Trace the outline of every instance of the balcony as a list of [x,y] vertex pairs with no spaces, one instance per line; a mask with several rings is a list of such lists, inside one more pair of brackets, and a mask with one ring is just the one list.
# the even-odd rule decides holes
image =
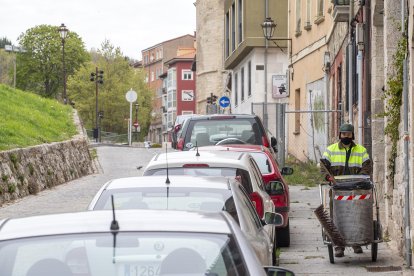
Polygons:
[[335,22],[348,22],[349,20],[350,0],[333,0],[332,2],[334,3],[333,14],[333,18]]

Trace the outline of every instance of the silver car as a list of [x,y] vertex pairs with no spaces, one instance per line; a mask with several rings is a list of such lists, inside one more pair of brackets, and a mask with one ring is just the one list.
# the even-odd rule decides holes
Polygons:
[[114,210],[58,214],[4,220],[0,220],[0,275],[15,276],[116,276],[139,275],[147,276],[164,275],[224,275],[278,275],[279,268],[266,268],[266,273],[237,224],[227,212],[215,213],[202,213],[166,210]]
[[278,226],[283,224],[283,220],[280,220],[280,224],[273,223],[273,220],[269,220],[269,216],[276,216],[276,213],[267,213],[263,222],[258,216],[247,193],[242,185],[237,180],[221,177],[168,176],[170,184],[166,184],[166,176],[144,176],[142,177],[134,177],[115,179],[108,182],[100,189],[91,202],[88,209],[93,210],[111,209],[112,203],[111,198],[114,198],[115,209],[166,209],[211,212],[218,212],[225,210],[236,220],[254,249],[258,257],[263,265],[271,265],[277,263],[273,242],[270,235],[263,225],[268,225],[272,227]]

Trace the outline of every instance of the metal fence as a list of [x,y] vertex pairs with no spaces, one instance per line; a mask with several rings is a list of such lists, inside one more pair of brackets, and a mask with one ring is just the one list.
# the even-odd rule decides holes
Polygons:
[[[97,140],[102,143],[122,144],[128,144],[128,135],[127,133],[123,134],[121,134],[110,132],[100,131],[100,136]],[[94,141],[96,140],[93,136],[93,130],[88,130],[87,128],[86,132],[88,137],[90,141]],[[136,137],[135,138],[136,133],[132,133],[132,140],[135,141]]]
[[[333,116],[329,117],[329,114],[337,113],[340,114],[341,110],[323,110],[322,107],[314,110],[312,105],[309,110],[288,110],[288,105],[284,103],[267,103],[268,131],[270,136],[274,136],[277,140],[277,155],[278,161],[281,167],[285,164],[288,155],[294,155],[298,160],[317,162],[319,161],[327,147],[332,141],[329,140],[330,128],[329,120],[339,116]],[[252,112],[263,120],[265,117],[265,112],[264,103],[252,103]]]

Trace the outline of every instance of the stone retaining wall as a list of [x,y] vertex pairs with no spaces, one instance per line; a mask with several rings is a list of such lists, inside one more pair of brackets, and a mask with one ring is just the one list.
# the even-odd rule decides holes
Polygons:
[[0,206],[5,203],[31,194],[35,194],[41,191],[75,179],[95,172],[87,140],[83,137],[72,140],[47,144],[21,149],[16,149],[0,152]]

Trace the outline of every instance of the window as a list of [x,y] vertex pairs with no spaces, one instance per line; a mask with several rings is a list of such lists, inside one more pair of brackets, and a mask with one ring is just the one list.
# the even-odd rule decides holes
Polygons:
[[307,1],[306,12],[306,18],[305,27],[303,28],[307,29],[310,29],[311,23],[311,0],[305,0]]
[[317,14],[318,18],[319,16],[323,16],[324,14],[324,0],[317,0]]
[[154,81],[154,71],[151,71],[151,81]]
[[182,80],[193,80],[193,72],[190,70],[182,70]]
[[234,103],[235,101],[235,106],[239,105],[238,104],[238,75],[239,74],[235,73],[234,86],[235,90],[234,88],[234,94],[235,98]]
[[176,69],[174,68],[172,68],[168,70],[167,77],[167,87],[168,89],[173,88],[177,87],[176,86]]
[[226,13],[225,22],[225,56],[228,57],[229,55],[230,41],[229,43],[230,37],[230,17],[229,12]]
[[245,87],[244,83],[245,85],[244,78],[244,67],[242,67],[241,70],[241,86],[240,84],[241,90],[241,101],[243,102],[245,100],[244,93],[244,85]]
[[248,82],[248,97],[250,97],[252,93],[252,88],[251,83],[252,85],[251,78],[251,72],[252,74],[251,67],[251,61],[249,61],[248,64],[248,70],[247,74]]
[[[296,112],[298,113],[295,113],[295,129],[294,134],[300,134],[300,113]],[[295,90],[295,111],[299,111],[300,109],[300,89],[296,89],[298,90]]]
[[232,53],[235,49],[236,36],[235,31],[236,27],[235,18],[235,4],[233,3],[231,7],[231,37],[232,49],[231,47]]
[[243,40],[243,12],[242,0],[238,0],[238,43],[240,44]]
[[301,0],[296,0],[296,31],[296,35],[300,35],[301,31]]
[[172,90],[172,107],[174,107],[174,109],[177,105],[177,101],[176,90]]

